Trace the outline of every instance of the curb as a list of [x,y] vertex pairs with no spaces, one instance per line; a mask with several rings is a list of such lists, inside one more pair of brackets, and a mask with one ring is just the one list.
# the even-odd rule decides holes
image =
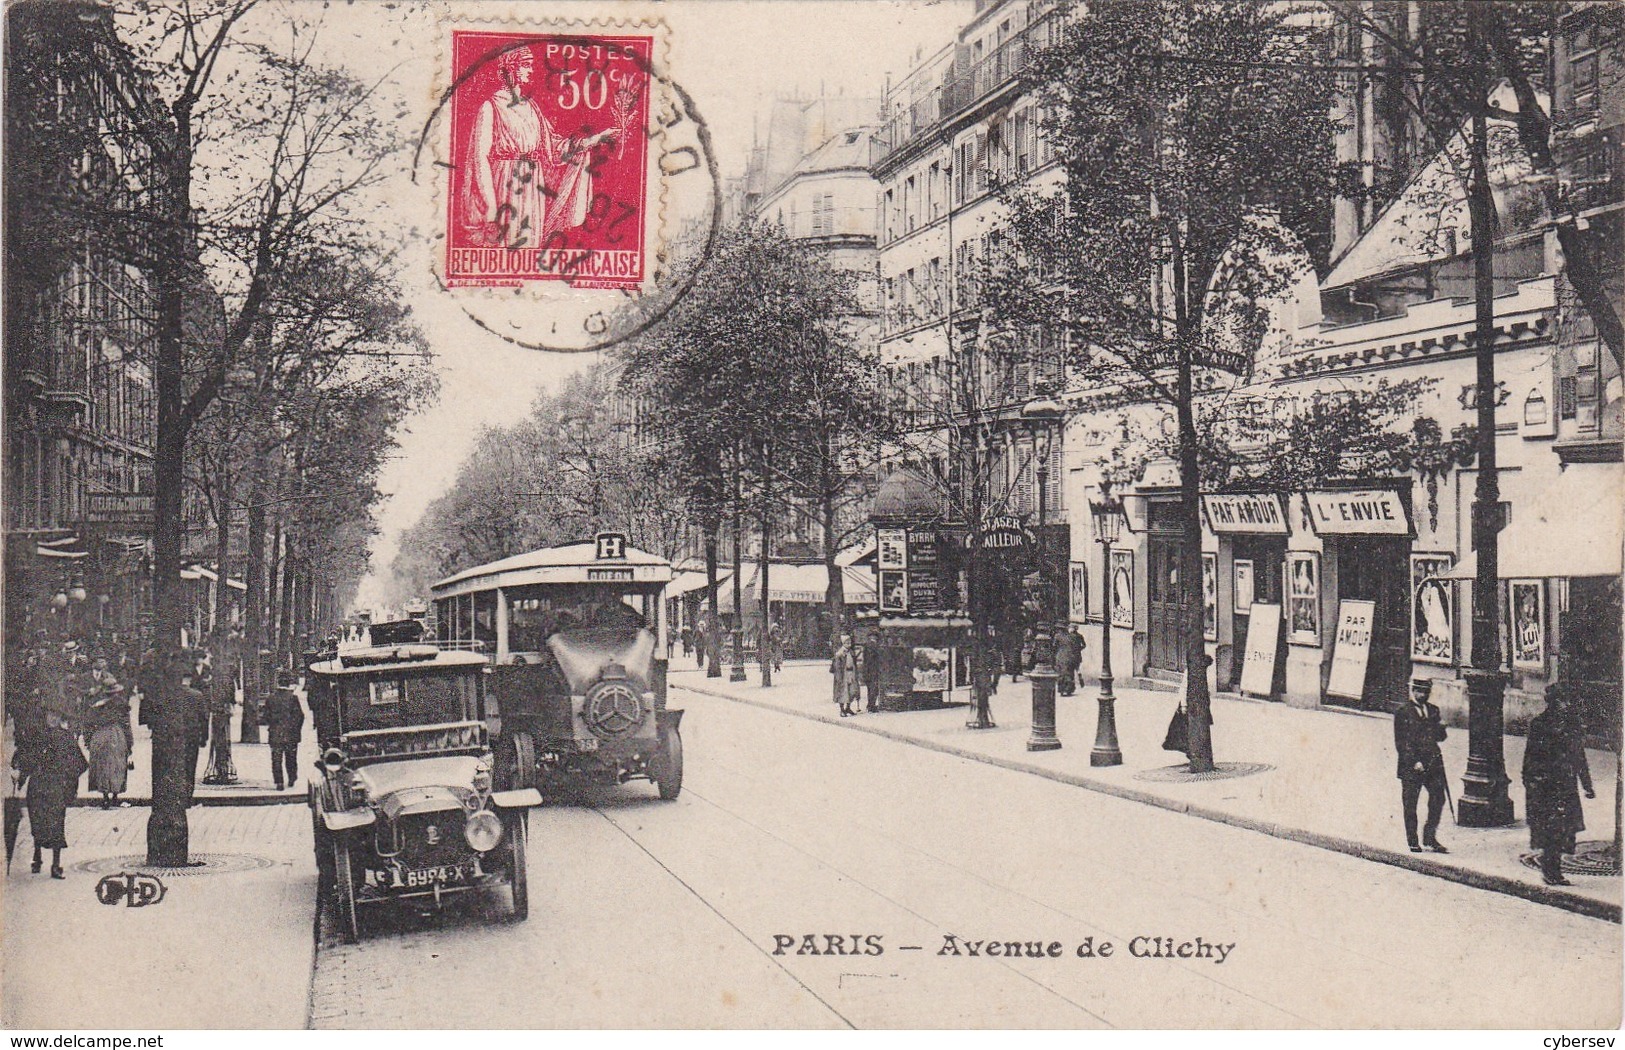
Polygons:
[[761,700],[671,682],[674,688],[874,735],[950,755],[1040,777],[1092,791],[1330,851],[1396,867],[1456,883],[1503,894],[1618,924],[1622,922],[1621,906],[1502,876],[1470,870],[1340,837],[1314,832],[1171,799],[1135,788],[1052,769],[1014,759],[993,756],[948,743],[923,739],[882,727],[839,720],[834,717],[799,711]]
[[[207,796],[194,796],[193,806],[258,806],[306,804],[307,800],[303,794],[292,794],[262,793],[247,795]],[[90,809],[101,808],[101,799],[97,797],[78,797],[69,804],[74,807]],[[151,797],[126,797],[119,800],[129,804],[128,808],[151,808],[152,802]],[[114,809],[127,807],[115,806]]]

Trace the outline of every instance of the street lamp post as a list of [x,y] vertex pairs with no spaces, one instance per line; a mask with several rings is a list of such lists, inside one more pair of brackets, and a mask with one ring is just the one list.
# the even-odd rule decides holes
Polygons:
[[1064,416],[1061,406],[1052,399],[1044,398],[1029,403],[1021,409],[1021,419],[1032,435],[1035,444],[1038,511],[1038,595],[1034,642],[1034,665],[1029,674],[1032,697],[1032,726],[1026,750],[1033,751],[1057,750],[1062,747],[1056,728],[1056,678],[1052,598],[1046,540],[1048,464],[1054,428]]
[[1110,552],[1119,535],[1122,518],[1122,503],[1103,491],[1101,500],[1090,502],[1093,528],[1102,550],[1102,589],[1101,654],[1098,704],[1097,737],[1090,756],[1090,765],[1096,767],[1121,765],[1123,760],[1118,741],[1115,720],[1114,680],[1111,662],[1111,631],[1112,605]]

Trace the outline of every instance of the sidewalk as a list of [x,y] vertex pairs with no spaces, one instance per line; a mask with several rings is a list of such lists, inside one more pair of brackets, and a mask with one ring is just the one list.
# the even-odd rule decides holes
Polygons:
[[[1161,741],[1178,700],[1175,694],[1119,687],[1115,713],[1124,765],[1097,769],[1088,763],[1097,723],[1096,689],[1092,685],[1056,702],[1060,751],[1027,752],[1031,707],[1029,682],[1004,680],[990,704],[997,729],[966,729],[968,689],[957,692],[958,705],[935,710],[838,717],[826,662],[787,663],[770,688],[761,687],[759,668],[750,665],[747,683],[707,677],[690,665],[670,672],[671,686],[813,718],[1169,809],[1619,922],[1621,877],[1569,873],[1573,887],[1549,887],[1519,858],[1530,853],[1520,778],[1524,738],[1507,735],[1504,750],[1517,824],[1511,828],[1477,829],[1455,826],[1447,810],[1439,836],[1451,854],[1409,853],[1400,813],[1400,786],[1395,776],[1391,719],[1386,716],[1330,710],[1304,710],[1276,703],[1221,697],[1213,699],[1215,758],[1228,777],[1197,779],[1186,772],[1182,754],[1161,750]],[[1617,760],[1611,752],[1587,751],[1597,799],[1585,801],[1586,840],[1612,840]],[[1453,729],[1442,746],[1452,792],[1459,794],[1467,750],[1466,730]]]
[[[300,806],[194,808],[189,814],[192,858],[205,864],[190,869],[148,869],[144,863],[147,809],[72,809],[68,814],[64,880],[29,873],[30,842],[26,819],[4,890],[0,1026],[10,1030],[176,1030],[235,1028],[300,1029],[306,1025],[314,948],[315,866],[311,856],[309,814]],[[166,891],[158,903],[138,908],[99,902],[97,881],[122,874],[156,875]]]

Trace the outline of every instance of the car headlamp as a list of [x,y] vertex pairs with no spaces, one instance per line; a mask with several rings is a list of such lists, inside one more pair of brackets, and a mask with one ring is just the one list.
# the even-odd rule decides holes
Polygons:
[[483,809],[472,814],[467,818],[464,831],[466,841],[474,851],[484,853],[496,848],[502,840],[503,832],[502,822],[496,814],[489,810]]
[[359,770],[352,770],[349,779],[349,789],[357,797],[359,801],[366,802],[368,798],[367,785],[365,779]]

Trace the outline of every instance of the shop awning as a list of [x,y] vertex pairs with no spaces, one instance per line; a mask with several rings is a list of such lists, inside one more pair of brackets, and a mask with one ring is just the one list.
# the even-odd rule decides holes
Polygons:
[[[828,573],[824,564],[771,564],[769,571],[769,601],[820,605],[826,600],[828,589]],[[873,573],[861,568],[843,567],[843,599],[847,605],[875,604],[876,599]],[[752,565],[748,568],[743,585],[746,602],[758,600],[759,566]],[[719,610],[732,612],[732,585],[721,589]]]
[[[671,583],[667,585],[666,594],[668,598],[681,596],[697,590],[703,590],[707,584],[706,572],[685,571],[678,574]],[[731,571],[720,571],[717,577],[719,586],[731,578]]]
[[[1498,576],[1502,579],[1619,576],[1625,561],[1625,510],[1618,471],[1584,473],[1572,468],[1530,502],[1513,502],[1512,521],[1500,534],[1498,548]],[[1443,577],[1447,579],[1473,579],[1476,575],[1476,553],[1470,552]]]

